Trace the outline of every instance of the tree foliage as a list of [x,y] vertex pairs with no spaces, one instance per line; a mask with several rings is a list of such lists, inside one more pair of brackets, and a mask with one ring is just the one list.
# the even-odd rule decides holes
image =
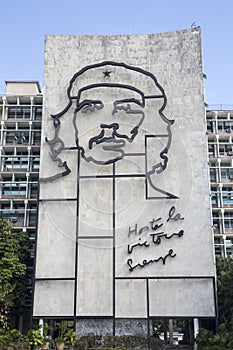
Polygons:
[[233,259],[229,258],[218,257],[216,267],[217,265],[217,288],[218,300],[219,322],[222,323],[226,323],[233,327]]
[[0,219],[0,328],[8,328],[9,324],[9,317],[12,309],[18,308],[23,299],[25,286],[26,267],[26,263],[28,256],[29,240],[27,234],[23,232],[14,232],[5,220]]
[[229,258],[218,257],[216,261],[217,273],[217,289],[219,320],[219,326],[218,331],[216,334],[212,331],[202,328],[200,328],[198,335],[196,339],[198,345],[198,349],[203,350],[233,350],[233,259]]

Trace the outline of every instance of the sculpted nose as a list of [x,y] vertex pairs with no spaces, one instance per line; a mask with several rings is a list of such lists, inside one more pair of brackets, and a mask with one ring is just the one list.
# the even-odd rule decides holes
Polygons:
[[119,124],[117,123],[106,124],[102,123],[101,125],[100,123],[100,127],[103,129],[112,129],[117,130],[119,128]]
[[114,135],[116,131],[119,127],[118,123],[114,123],[108,124],[103,123],[101,124],[100,125],[100,126],[102,130],[104,133],[104,137],[113,137],[113,135]]

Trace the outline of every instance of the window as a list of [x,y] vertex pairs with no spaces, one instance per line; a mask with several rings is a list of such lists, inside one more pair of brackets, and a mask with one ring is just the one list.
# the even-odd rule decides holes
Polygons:
[[232,121],[229,121],[225,122],[225,130],[227,133],[231,133],[233,130],[233,122]]
[[232,204],[233,206],[233,189],[230,187],[224,187],[222,188],[222,192],[223,204],[226,205],[230,205]]
[[217,256],[221,256],[221,245],[220,238],[214,238],[215,255]]
[[35,120],[42,120],[42,106],[38,106],[34,107],[34,114]]
[[214,156],[215,155],[214,146],[213,144],[209,144],[208,146],[208,150],[209,156]]
[[6,144],[29,144],[29,132],[27,131],[10,131],[12,132],[7,132],[5,133],[6,137]]
[[36,147],[33,147],[31,154],[34,156],[40,156],[40,149]]
[[4,169],[6,171],[8,170],[27,169],[28,165],[28,158],[26,157],[7,157],[5,158]]
[[220,223],[221,217],[219,217],[218,213],[214,212],[213,213],[213,226],[214,230],[220,230]]
[[17,210],[21,209],[19,210],[24,211],[25,207],[25,206],[24,202],[19,203],[18,201],[16,202],[14,202],[13,205],[13,209]]
[[218,121],[218,130],[219,132],[230,133],[233,131],[233,122],[229,121]]
[[24,182],[25,184],[27,182],[27,178],[24,174],[20,174],[19,176],[19,174],[15,174],[15,180],[13,181],[22,183]]
[[227,256],[233,256],[233,240],[232,238],[228,238],[225,240],[226,248],[226,252]]
[[10,208],[10,203],[1,203],[1,210],[9,210]]
[[233,168],[221,168],[221,178],[225,180],[233,180]]
[[38,171],[37,170],[39,169],[40,163],[40,158],[36,157],[37,158],[33,158],[32,161],[32,170]]
[[29,119],[31,113],[30,106],[26,106],[28,107],[8,107],[7,110],[7,119]]
[[19,156],[24,156],[25,157],[26,156],[27,158],[28,154],[28,151],[24,151],[20,150],[17,146],[16,151],[16,155]]
[[216,169],[214,168],[210,168],[210,180],[212,181],[216,181]]
[[233,212],[225,212],[224,215],[224,221],[225,229],[228,230],[233,230]]
[[212,205],[217,205],[218,204],[217,191],[215,190],[211,190],[211,201]]
[[219,147],[219,152],[220,156],[229,156],[233,155],[233,150],[232,145],[228,144],[220,144]]
[[222,162],[221,161],[220,166],[225,168],[226,167],[231,167],[231,163],[229,162]]
[[23,226],[24,224],[24,211],[8,210],[2,210],[4,211],[0,211],[1,218],[9,221],[15,226]]
[[213,132],[213,122],[211,121],[207,121],[207,131],[209,132]]
[[30,187],[31,187],[31,195],[33,196],[37,196],[38,190],[38,183],[32,183]]
[[41,142],[41,132],[39,131],[34,131],[33,134],[33,145],[40,144]]
[[3,183],[2,190],[2,194],[5,195],[10,196],[8,195],[16,196],[20,195],[26,196],[27,184],[25,183]]
[[30,209],[29,212],[29,226],[34,226],[36,225],[37,215],[37,210],[35,209]]
[[224,129],[224,122],[222,121],[218,121],[217,125],[218,127],[218,131],[223,131]]

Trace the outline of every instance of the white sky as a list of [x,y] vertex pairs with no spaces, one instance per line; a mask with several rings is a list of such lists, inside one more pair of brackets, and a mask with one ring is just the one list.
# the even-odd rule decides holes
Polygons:
[[43,87],[44,38],[46,34],[149,34],[190,28],[194,22],[201,27],[202,35],[202,43],[204,66],[204,71],[207,76],[205,83],[206,100],[208,104],[233,104],[232,88],[233,72],[233,47],[232,43],[233,33],[233,0],[192,0],[92,0],[10,0],[12,1],[2,0],[0,4],[0,28],[1,38],[0,61],[0,94],[5,94],[5,80],[38,80]]

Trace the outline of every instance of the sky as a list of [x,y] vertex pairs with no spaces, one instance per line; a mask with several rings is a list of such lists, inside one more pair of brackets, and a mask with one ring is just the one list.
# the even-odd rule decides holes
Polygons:
[[6,93],[5,80],[38,80],[43,88],[44,44],[45,34],[151,34],[186,29],[195,26],[201,26],[204,72],[207,77],[205,81],[205,100],[209,105],[220,104],[229,104],[233,106],[232,84],[233,80],[233,26],[232,22],[233,6],[233,0],[128,0],[10,0],[1,0],[0,9],[0,28],[1,38],[0,61],[0,94]]

